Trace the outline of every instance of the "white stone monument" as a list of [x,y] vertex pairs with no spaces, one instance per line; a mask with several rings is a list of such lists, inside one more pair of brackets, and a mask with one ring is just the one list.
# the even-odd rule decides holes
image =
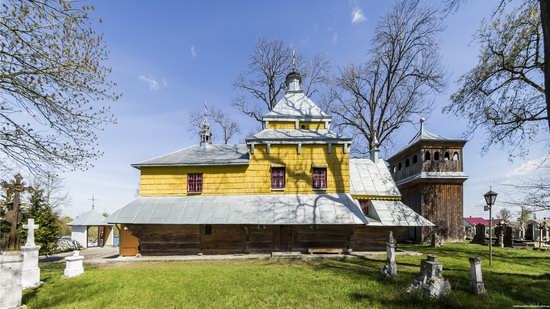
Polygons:
[[23,255],[18,251],[0,253],[0,309],[9,308],[13,308],[21,306],[22,295],[21,272],[22,274]]
[[387,258],[386,263],[382,269],[382,274],[386,277],[392,277],[396,275],[397,275],[397,268],[395,256],[395,251],[396,243],[391,230],[390,232],[388,240],[386,244],[387,254]]
[[471,287],[474,294],[478,295],[483,294],[485,293],[485,289],[482,277],[481,258],[479,257],[470,257],[469,260],[471,267]]
[[37,246],[34,241],[34,232],[39,226],[34,224],[34,219],[28,219],[28,223],[22,226],[27,230],[27,240],[24,246],[21,247],[21,251],[23,254],[22,279],[22,284],[23,288],[35,287],[41,284],[40,279],[40,268],[38,267],[39,257],[39,252],[40,246]]
[[85,272],[84,271],[83,264],[84,256],[80,256],[78,249],[76,252],[75,250],[73,256],[70,256],[65,258],[66,262],[66,267],[64,271],[64,276],[68,278],[73,277],[75,277],[80,275]]

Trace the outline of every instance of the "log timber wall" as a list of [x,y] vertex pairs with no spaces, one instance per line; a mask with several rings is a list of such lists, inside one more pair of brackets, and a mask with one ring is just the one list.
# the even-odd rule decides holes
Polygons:
[[[129,232],[139,240],[135,252],[139,251],[143,255],[194,255],[199,253],[210,254],[255,253],[268,253],[274,251],[299,251],[305,253],[308,248],[338,248],[345,249],[350,248],[356,251],[384,250],[389,231],[393,230],[395,237],[400,241],[408,238],[408,228],[373,227],[346,225],[254,225],[213,225],[209,227],[204,225],[127,225]],[[125,252],[134,252],[127,248]],[[121,256],[125,254],[121,250]]]

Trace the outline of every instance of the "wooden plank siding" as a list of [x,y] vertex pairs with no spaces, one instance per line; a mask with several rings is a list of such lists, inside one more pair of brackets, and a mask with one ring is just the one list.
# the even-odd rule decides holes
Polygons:
[[[138,240],[135,244],[132,254],[123,254],[121,245],[121,255],[134,255],[139,251],[143,256],[158,255],[194,255],[199,253],[212,254],[267,253],[274,251],[299,251],[305,254],[309,248],[330,248],[351,249],[358,251],[383,250],[390,230],[394,231],[394,236],[399,240],[407,239],[407,228],[401,227],[376,227],[345,225],[266,225],[211,225],[211,234],[205,234],[205,225],[129,225],[128,228]],[[130,248],[126,247],[124,252],[129,252]]]
[[[269,121],[269,122],[267,126],[268,129],[295,129],[296,123],[293,121]],[[325,129],[326,129],[326,127],[325,122],[305,122],[303,121],[298,123],[298,129],[314,130]]]
[[[301,153],[297,154],[297,145],[272,145],[268,155],[266,145],[257,145],[248,166],[213,166],[165,167],[142,167],[140,179],[140,196],[187,196],[187,173],[203,173],[203,188],[202,195],[234,195],[257,194],[283,194],[296,193],[303,194],[320,192],[312,189],[312,165],[318,165],[327,166],[327,189],[322,192],[337,193],[349,192],[349,154],[343,152],[343,145],[334,145],[330,154],[327,145],[314,144],[316,145],[302,145]],[[271,169],[273,165],[286,167],[286,187],[284,191],[272,191],[271,186]]]

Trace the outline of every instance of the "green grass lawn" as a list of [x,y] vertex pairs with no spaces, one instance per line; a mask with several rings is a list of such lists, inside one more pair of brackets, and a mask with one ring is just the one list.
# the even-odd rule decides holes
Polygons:
[[[398,278],[389,281],[382,277],[379,270],[384,265],[383,256],[378,259],[329,260],[296,261],[278,260],[188,262],[137,262],[129,264],[114,264],[104,267],[87,266],[84,275],[70,279],[62,278],[64,263],[41,264],[42,280],[47,283],[40,288],[25,291],[24,302],[31,308],[61,307],[66,308],[141,308],[278,307],[343,308],[351,307],[372,308],[404,307],[435,308],[439,307],[474,308],[509,308],[515,305],[550,305],[550,253],[513,249],[495,249],[493,269],[489,270],[486,252],[487,248],[478,245],[448,244],[441,248],[433,248],[417,245],[403,245],[398,247],[428,254],[436,254],[444,265],[444,276],[450,280],[453,290],[452,294],[433,302],[423,301],[405,292],[419,269],[420,256],[398,256]],[[483,275],[488,294],[478,297],[469,292],[470,277],[468,256],[483,255]]]

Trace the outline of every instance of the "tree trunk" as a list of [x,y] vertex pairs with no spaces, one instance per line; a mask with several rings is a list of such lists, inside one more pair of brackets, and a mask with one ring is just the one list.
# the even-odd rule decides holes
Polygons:
[[547,109],[547,114],[549,129],[550,127],[550,0],[539,0],[540,6],[540,10],[542,26],[543,31],[544,57],[545,61],[544,66],[545,94],[545,97]]

